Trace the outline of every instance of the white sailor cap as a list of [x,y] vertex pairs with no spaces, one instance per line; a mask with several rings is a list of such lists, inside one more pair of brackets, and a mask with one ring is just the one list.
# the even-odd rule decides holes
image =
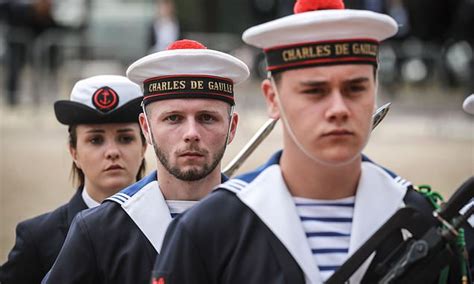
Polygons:
[[463,110],[467,113],[473,115],[474,115],[474,94],[472,94],[466,98],[463,102]]
[[100,75],[91,77],[78,81],[74,86],[71,92],[70,100],[60,100],[55,102],[54,107],[56,117],[60,123],[68,125],[83,124],[94,124],[124,122],[138,122],[138,116],[141,111],[140,105],[142,98],[142,93],[140,87],[124,76],[112,75]]
[[242,39],[249,44],[264,49],[267,61],[267,70],[276,72],[296,68],[321,65],[341,64],[348,63],[377,65],[377,58],[379,43],[385,39],[394,35],[398,31],[397,23],[390,16],[369,11],[345,9],[342,0],[299,0],[295,3],[294,10],[295,14],[249,28],[243,34]]
[[143,101],[145,105],[158,100],[183,98],[181,99],[200,98],[217,99],[235,105],[233,87],[249,77],[249,69],[242,61],[228,54],[207,48],[199,42],[184,39],[174,42],[165,50],[143,57],[129,66],[126,73],[129,79],[143,87]]

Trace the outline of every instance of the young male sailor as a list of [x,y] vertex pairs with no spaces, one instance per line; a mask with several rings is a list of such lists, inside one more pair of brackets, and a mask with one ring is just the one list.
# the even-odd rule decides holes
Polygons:
[[[378,51],[380,42],[398,32],[396,22],[388,16],[368,11],[343,9],[345,5],[339,0],[310,0],[296,2],[295,14],[248,29],[242,36],[245,42],[264,49],[267,59],[269,77],[261,85],[268,107],[269,117],[283,121],[283,151],[276,153],[265,165],[254,171],[226,182],[199,204],[172,222],[165,237],[162,252],[158,257],[154,270],[154,283],[293,283],[323,283],[394,213],[406,203],[418,207],[428,207],[429,214],[433,209],[423,197],[411,189],[409,183],[364,157],[362,151],[368,142],[376,103]],[[372,284],[368,267],[384,258],[382,253],[365,262],[351,279],[350,283],[360,283],[362,279]],[[403,240],[400,234],[386,240],[387,254]]]

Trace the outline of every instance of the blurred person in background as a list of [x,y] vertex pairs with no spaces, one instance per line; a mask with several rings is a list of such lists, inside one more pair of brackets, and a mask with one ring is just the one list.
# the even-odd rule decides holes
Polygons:
[[127,75],[133,82],[142,85],[144,91],[143,102],[143,112],[140,116],[140,124],[149,144],[154,146],[157,169],[141,180],[109,198],[99,207],[83,211],[76,216],[62,248],[54,264],[42,283],[136,283],[149,283],[154,261],[161,248],[161,244],[167,227],[173,218],[193,206],[216,186],[227,179],[221,172],[221,161],[228,144],[232,142],[237,128],[238,116],[234,111],[234,85],[246,80],[250,74],[248,68],[241,60],[222,52],[208,49],[199,42],[188,40],[175,41],[167,50],[151,54],[136,61],[127,69]]
[[402,2],[407,14],[410,25],[410,35],[425,42],[442,43],[449,35],[449,31],[451,24],[456,16],[454,12],[457,5],[458,5],[458,1],[433,0],[419,0],[415,1],[407,0],[403,0]]
[[457,0],[456,3],[453,22],[449,31],[450,38],[444,48],[445,56],[445,61],[447,72],[447,77],[449,85],[456,87],[465,84],[467,88],[467,94],[474,93],[474,29],[468,27],[474,27],[474,1],[470,0]]
[[21,71],[28,57],[32,43],[46,30],[57,26],[52,16],[52,0],[42,0],[20,1],[11,0],[5,5],[7,9],[6,14],[7,23],[6,42],[6,70],[5,74],[6,90],[6,103],[11,106],[17,105]]
[[164,50],[172,43],[177,40],[181,38],[181,28],[177,17],[176,6],[174,0],[156,0],[156,7],[157,11],[150,31],[149,42],[150,50],[152,53]]
[[0,0],[0,23],[1,23],[6,19],[8,7],[8,1],[6,0]]
[[[21,1],[15,0],[7,0],[0,5],[6,10],[4,12],[7,26],[6,33],[6,51],[5,58],[6,72],[4,72],[6,88],[6,103],[10,106],[16,106],[19,102],[19,93],[22,83],[21,78],[23,68],[27,62],[31,62],[34,58],[34,53],[38,51],[32,49],[40,47],[35,44],[47,31],[58,30],[71,32],[75,31],[80,32],[85,28],[88,8],[91,0],[25,0]],[[48,59],[46,63],[52,71],[58,66],[58,50],[57,41],[61,37],[61,33],[57,32],[55,42],[46,50],[42,51],[41,56]],[[40,70],[33,70],[39,73]]]
[[0,267],[0,283],[5,284],[39,283],[52,266],[62,246],[74,216],[81,210],[98,206],[103,200],[141,178],[145,172],[145,159],[146,141],[140,130],[138,119],[142,97],[141,88],[125,77],[112,75],[102,75],[88,78],[77,82],[72,90],[70,100],[60,100],[55,103],[55,113],[59,122],[69,126],[69,151],[73,160],[71,174],[78,187],[76,193],[69,202],[53,211],[19,223],[16,229],[16,242],[8,257],[7,262]]

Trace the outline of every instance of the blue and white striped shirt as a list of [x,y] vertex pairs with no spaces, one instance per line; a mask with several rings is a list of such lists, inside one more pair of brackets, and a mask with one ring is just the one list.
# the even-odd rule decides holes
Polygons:
[[293,197],[294,202],[303,227],[306,234],[309,245],[312,251],[313,257],[319,268],[323,281],[327,280],[344,262],[347,259],[349,248],[355,197],[351,197],[334,200],[319,200],[297,197]]

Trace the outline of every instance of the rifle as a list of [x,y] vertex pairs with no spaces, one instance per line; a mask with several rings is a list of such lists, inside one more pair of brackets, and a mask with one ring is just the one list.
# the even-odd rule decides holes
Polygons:
[[[346,283],[352,275],[375,251],[375,254],[389,236],[404,229],[408,231],[412,236],[405,240],[397,247],[382,261],[376,264],[372,272],[376,280],[371,278],[370,283],[432,283],[439,277],[442,270],[464,257],[456,246],[455,239],[460,234],[460,230],[463,225],[468,225],[467,221],[474,212],[474,202],[470,201],[474,198],[474,175],[467,180],[440,209],[434,210],[430,220],[419,217],[423,214],[416,208],[410,206],[400,209],[345,262],[328,280],[326,284]],[[469,277],[467,261],[460,261],[458,274],[462,275],[459,283],[468,283]],[[428,229],[420,233],[419,227],[427,223],[431,223]],[[462,214],[458,212],[463,208],[467,209]]]

